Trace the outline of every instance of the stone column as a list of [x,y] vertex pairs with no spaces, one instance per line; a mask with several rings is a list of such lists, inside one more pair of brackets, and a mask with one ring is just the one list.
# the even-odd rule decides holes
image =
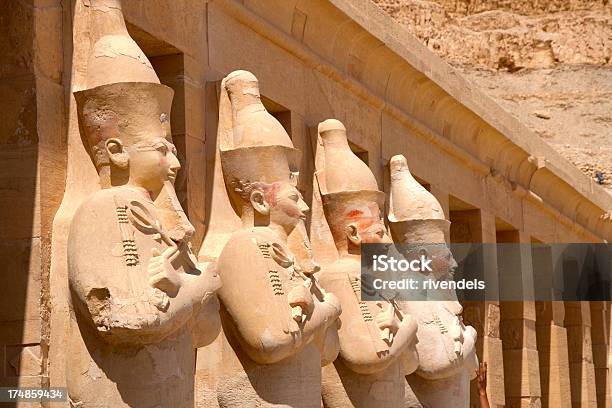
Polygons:
[[[499,277],[502,299],[509,300],[500,302],[501,316],[501,337],[503,345],[505,389],[506,405],[510,407],[526,407],[539,406],[541,397],[538,352],[536,341],[536,318],[534,294],[532,259],[530,241],[530,237],[526,234],[517,230],[497,231]],[[532,301],[519,301],[523,299]]]
[[567,333],[566,329],[563,325],[565,313],[563,302],[536,302],[536,325],[537,341],[539,353],[540,375],[543,408],[554,407],[567,408],[571,407],[569,372]]
[[[437,186],[431,185],[429,190],[432,194],[437,200],[440,204],[444,212],[446,219],[450,219],[449,196],[448,191]],[[450,242],[450,233],[446,237],[446,242]]]
[[[484,302],[464,302],[464,319],[466,323],[475,327],[478,333],[477,349],[479,360],[488,362],[488,377],[487,392],[491,407],[505,407],[504,372],[503,350],[499,327],[500,321],[500,310],[498,301],[486,301]],[[495,218],[494,214],[478,209],[455,211],[450,211],[451,227],[451,242],[496,243]],[[486,246],[482,248],[483,274],[487,287],[487,299],[496,299],[499,288],[497,270],[497,255],[493,246]],[[473,381],[472,383],[471,406],[479,406],[479,399],[477,390]]]
[[608,334],[607,337],[608,340],[607,355],[608,375],[606,383],[606,400],[607,406],[612,406],[612,403],[608,403],[608,401],[612,401],[612,376],[610,371],[612,368],[611,366],[612,362],[612,312],[612,302],[606,302],[607,308],[606,321],[608,325],[606,329]]
[[[502,340],[500,338],[500,307],[498,301],[486,301],[485,306],[486,313],[485,330],[483,340],[483,361],[488,362],[488,377],[487,392],[491,407],[497,407],[504,406],[505,400],[504,365]],[[497,256],[493,249],[485,247],[484,259],[485,277],[487,288],[487,299],[495,299],[494,295],[499,289],[497,262]],[[496,243],[495,218],[494,214],[482,210],[480,211],[481,239],[479,242],[486,243]]]
[[608,302],[600,301],[592,301],[590,305],[591,320],[592,326],[591,331],[593,355],[593,359],[595,374],[595,380],[597,403],[598,408],[603,408],[612,406],[612,395],[610,395],[608,386],[609,380],[608,353],[609,347],[609,323],[610,311]]
[[591,335],[591,319],[589,302],[565,302],[565,315],[564,324],[567,330],[568,340],[570,382],[572,407],[588,408],[597,407],[595,380],[595,371],[593,361],[593,357]]
[[[567,331],[563,325],[565,314],[564,303],[559,301],[538,301],[536,305],[536,332],[539,363],[540,370],[541,402],[543,408],[552,407],[567,408],[571,407],[569,369],[567,338]],[[535,286],[539,296],[546,296],[545,291],[550,291],[552,295],[558,289],[554,289],[553,272],[555,268],[553,250],[550,246],[539,245],[532,248],[533,273],[536,279]]]

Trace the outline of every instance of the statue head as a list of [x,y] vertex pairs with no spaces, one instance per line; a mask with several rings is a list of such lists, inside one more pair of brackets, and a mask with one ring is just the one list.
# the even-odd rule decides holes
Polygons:
[[180,166],[176,154],[176,150],[172,144],[169,119],[173,95],[173,90],[161,84],[147,57],[128,33],[124,19],[120,0],[97,0],[91,2],[92,22],[91,30],[95,41],[89,56],[85,81],[86,89],[75,93],[79,121],[85,143],[103,184],[118,185],[129,183],[145,189],[155,198],[166,181],[173,181]]
[[319,136],[323,146],[324,167],[317,171],[317,179],[319,184],[325,215],[340,255],[351,253],[359,253],[361,243],[390,243],[391,241],[384,224],[381,210],[384,204],[384,193],[378,190],[377,182],[368,166],[351,151],[348,141],[345,127],[341,122],[335,119],[329,119],[320,123],[318,129]]
[[432,260],[431,267],[437,280],[451,275],[457,266],[452,254],[446,243],[446,237],[450,229],[450,222],[446,219],[442,208],[436,198],[420,184],[416,180],[410,172],[406,158],[402,155],[392,156],[390,163],[391,181],[391,188],[388,218],[394,242],[401,244],[408,244],[406,250],[414,252],[408,256],[423,255]]
[[173,182],[180,167],[171,138],[169,118],[173,92],[169,87],[155,83],[138,82],[132,83],[120,82],[75,92],[80,123],[93,161],[99,173],[105,166],[110,168],[111,185],[129,184],[146,189],[153,198],[157,196],[166,182]]
[[340,255],[351,253],[360,253],[360,245],[370,243],[392,243],[391,239],[388,234],[382,218],[381,208],[382,204],[380,200],[385,198],[381,192],[373,191],[347,191],[334,193],[323,194],[322,198],[325,215],[337,248]]
[[91,3],[93,20],[91,29],[96,39],[89,57],[85,91],[74,92],[82,138],[96,168],[103,188],[128,184],[143,189],[155,202],[158,218],[172,239],[176,241],[188,241],[195,231],[185,214],[176,196],[174,182],[180,166],[174,146],[171,141],[170,112],[173,95],[172,89],[161,84],[153,68],[145,55],[127,31],[119,0],[96,0]]
[[297,150],[281,146],[255,146],[221,151],[221,161],[232,204],[246,226],[280,226],[288,235],[305,217],[305,212],[309,209],[296,187],[298,174],[293,166],[299,155]]
[[230,73],[222,81],[219,114],[219,127],[218,132],[222,169],[232,205],[245,226],[263,226],[280,227],[288,236],[305,218],[305,213],[309,209],[297,187],[298,166],[300,159],[300,152],[294,148],[290,137],[279,121],[267,112],[260,99],[258,79],[248,71],[238,70]]
[[292,182],[284,181],[276,181],[271,183],[267,183],[259,181],[255,182],[251,182],[237,179],[233,183],[233,187],[240,197],[242,204],[242,210],[243,218],[250,218],[247,214],[252,214],[252,218],[255,225],[260,224],[259,220],[263,220],[262,225],[276,225],[282,227],[288,235],[290,234],[298,224],[306,218],[305,214],[309,209],[301,194]]

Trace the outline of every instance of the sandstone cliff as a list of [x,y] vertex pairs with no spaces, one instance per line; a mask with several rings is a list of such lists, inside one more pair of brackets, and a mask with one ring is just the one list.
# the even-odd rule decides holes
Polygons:
[[380,7],[408,29],[431,49],[479,86],[502,106],[549,143],[580,169],[612,190],[612,4],[605,0],[372,0]]

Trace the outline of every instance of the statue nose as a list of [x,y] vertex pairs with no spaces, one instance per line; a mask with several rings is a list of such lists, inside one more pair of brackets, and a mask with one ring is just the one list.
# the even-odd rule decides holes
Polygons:
[[171,152],[170,167],[170,168],[176,172],[181,169],[181,165],[179,160],[178,160],[177,156],[172,153]]

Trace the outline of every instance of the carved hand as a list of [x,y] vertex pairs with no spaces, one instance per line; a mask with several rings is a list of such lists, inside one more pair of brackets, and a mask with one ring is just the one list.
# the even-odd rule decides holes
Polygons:
[[386,310],[378,313],[375,319],[377,326],[383,331],[380,337],[388,343],[391,343],[395,334],[399,328],[399,322],[395,315],[395,310],[392,304],[389,303]]
[[304,321],[308,312],[312,309],[313,303],[313,298],[308,286],[300,285],[293,288],[288,294],[288,301],[292,309],[292,316],[294,320],[300,323]]
[[331,317],[335,320],[336,319],[340,316],[342,310],[340,301],[337,296],[332,293],[328,292],[324,292],[323,302],[331,307],[333,311],[333,313]]
[[180,278],[174,269],[169,264],[169,257],[175,250],[174,248],[170,247],[162,253],[156,248],[152,248],[151,253],[151,258],[149,259],[148,268],[149,284],[153,287],[161,290],[167,293],[172,293],[177,291],[180,287]]

